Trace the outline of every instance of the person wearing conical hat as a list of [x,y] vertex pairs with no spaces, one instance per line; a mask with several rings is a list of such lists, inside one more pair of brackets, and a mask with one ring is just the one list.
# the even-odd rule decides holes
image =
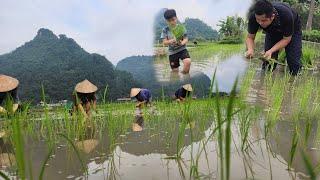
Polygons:
[[16,79],[12,77],[1,74],[0,75],[0,113],[14,112],[18,109],[19,105],[19,100],[17,92],[19,81]]
[[74,110],[78,110],[86,117],[90,116],[91,109],[91,105],[95,111],[96,107],[96,98],[95,93],[98,89],[96,86],[86,79],[86,80],[83,81],[79,83],[75,86],[74,103]]
[[186,84],[184,85],[178,89],[175,93],[175,99],[178,101],[183,101],[187,98],[185,97],[189,97],[191,92],[193,91],[192,85],[190,84]]
[[135,106],[141,108],[143,104],[151,104],[151,100],[152,94],[151,96],[151,91],[147,89],[137,88],[132,88],[130,93],[130,97],[132,98],[136,98],[138,102]]

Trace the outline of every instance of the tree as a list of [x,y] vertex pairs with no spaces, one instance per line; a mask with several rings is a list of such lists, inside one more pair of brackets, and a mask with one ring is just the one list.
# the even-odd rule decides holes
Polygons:
[[243,33],[245,28],[245,23],[243,19],[241,17],[237,16],[228,16],[226,20],[221,20],[218,25],[220,28],[219,32],[223,37],[236,36],[242,36]]
[[315,9],[315,0],[311,0],[310,5],[308,18],[306,26],[306,30],[310,30],[312,29],[313,17]]

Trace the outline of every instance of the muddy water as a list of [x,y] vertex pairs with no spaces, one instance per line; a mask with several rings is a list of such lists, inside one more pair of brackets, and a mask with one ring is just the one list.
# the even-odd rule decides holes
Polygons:
[[[189,175],[192,162],[198,154],[198,170],[201,179],[219,179],[219,158],[216,138],[211,138],[206,147],[206,153],[197,154],[204,142],[209,136],[214,125],[211,119],[205,120],[205,123],[200,124],[196,122],[190,124],[185,130],[183,147],[177,148],[176,144],[178,137],[179,120],[173,120],[168,123],[161,121],[152,122],[148,119],[141,118],[132,118],[132,122],[125,132],[115,139],[105,130],[97,132],[91,130],[85,138],[77,140],[75,144],[81,153],[82,159],[89,174],[88,179],[192,179]],[[254,122],[250,128],[250,150],[247,154],[240,151],[241,138],[237,121],[233,125],[233,140],[231,154],[231,179],[306,179],[307,171],[304,166],[301,154],[297,153],[292,165],[293,171],[287,171],[287,165],[293,132],[293,127],[290,120],[278,122],[275,127],[276,131],[270,138],[264,141],[264,122],[262,118]],[[214,55],[197,61],[193,61],[191,77],[199,73],[203,73],[210,78],[217,67],[217,82],[221,91],[229,92],[236,77],[243,75],[249,63],[239,55],[231,55],[226,59],[219,59],[219,56]],[[59,142],[54,154],[46,165],[44,179],[52,180],[61,179],[84,179],[84,174],[76,154],[66,143]],[[27,162],[33,162],[28,164],[36,180],[43,162],[48,153],[47,144],[42,140],[36,141],[31,137],[26,137],[26,143],[25,154],[30,155]],[[0,168],[11,175],[15,174],[15,169],[12,144],[2,140],[0,144]],[[317,122],[313,122],[308,147],[306,152],[311,159],[313,165],[320,162],[320,147],[317,138],[318,126]],[[261,71],[258,70],[250,94],[250,103],[263,106],[265,102],[265,91],[261,85]],[[155,61],[156,76],[159,82],[170,82],[174,78],[186,78],[179,75],[172,78],[169,72],[167,61],[164,57]],[[182,160],[165,159],[166,157],[173,156],[182,149]],[[190,139],[192,131],[194,137]],[[303,127],[300,133],[304,133]]]
[[[116,146],[111,146],[110,139],[107,132],[102,132],[103,136],[92,136],[77,142],[76,145],[80,151],[84,162],[89,174],[89,179],[189,179],[189,172],[192,160],[191,155],[193,151],[193,158],[197,157],[199,150],[202,146],[203,140],[207,139],[210,133],[211,122],[209,119],[205,125],[200,125],[196,123],[192,126],[186,128],[183,148],[182,159],[178,161],[164,158],[175,155],[177,151],[176,147],[178,122],[174,126],[175,128],[168,127],[169,124],[165,124],[160,128],[156,128],[151,125],[145,119],[133,119],[131,127],[117,139]],[[256,121],[250,129],[250,140],[252,143],[249,154],[239,151],[241,140],[237,125],[233,125],[233,140],[237,147],[233,144],[231,152],[231,179],[244,179],[248,178],[265,179],[290,179],[294,177],[298,179],[304,179],[306,171],[301,155],[297,154],[293,163],[294,172],[288,172],[286,163],[289,159],[288,151],[290,150],[292,134],[291,123],[284,121],[277,124],[276,128],[278,133],[266,141],[260,140],[263,136],[263,121]],[[46,166],[45,174],[44,178],[50,180],[59,179],[84,179],[83,172],[81,165],[74,151],[64,143],[60,143],[55,147],[56,151]],[[201,179],[219,179],[218,172],[219,163],[217,143],[213,137],[206,146],[206,153],[201,154],[198,161],[199,164],[198,169]],[[37,142],[30,138],[26,144],[25,154],[32,156],[28,158],[32,165],[33,174],[38,175],[44,159],[48,153],[47,146],[44,141]],[[310,141],[310,148],[307,152],[312,159],[313,164],[319,162],[319,146],[315,141],[316,134],[318,126],[314,124],[312,130]],[[13,153],[12,145],[1,142],[2,154],[8,154]],[[2,155],[2,168],[14,174],[14,169],[8,164],[3,164],[6,158]],[[191,130],[196,136],[191,140]],[[10,158],[14,163],[14,157]]]

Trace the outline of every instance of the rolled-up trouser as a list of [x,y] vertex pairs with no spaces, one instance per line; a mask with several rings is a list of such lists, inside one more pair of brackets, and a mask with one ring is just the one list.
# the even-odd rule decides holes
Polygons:
[[[295,31],[290,42],[285,48],[287,62],[289,69],[290,73],[293,75],[297,75],[299,71],[300,71],[302,67],[301,63],[302,49],[302,33],[301,29]],[[267,33],[265,39],[265,51],[267,51],[273,47],[276,43],[280,41],[284,37],[280,34],[273,34]],[[277,60],[278,58],[279,51],[272,53],[272,58]],[[262,66],[263,69],[267,69],[265,68],[271,69],[271,68],[267,62],[264,62]],[[272,70],[276,69],[276,65],[275,63]]]

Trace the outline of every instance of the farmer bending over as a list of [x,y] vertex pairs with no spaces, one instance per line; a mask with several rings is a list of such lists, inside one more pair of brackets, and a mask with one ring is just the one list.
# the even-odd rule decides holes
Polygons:
[[184,85],[178,89],[175,93],[175,99],[179,102],[185,101],[186,97],[189,97],[191,92],[193,91],[191,84],[186,84]]
[[18,97],[17,90],[19,83],[20,82],[16,79],[12,77],[4,75],[0,75],[0,114],[10,112],[15,113],[19,106],[19,102],[18,104],[19,99]]
[[[263,57],[268,59],[272,58],[277,60],[278,56],[279,50],[285,48],[287,63],[289,67],[289,70],[292,75],[297,75],[301,68],[302,42],[302,35],[300,18],[298,14],[292,8],[287,5],[283,3],[276,2],[272,3],[266,0],[258,0],[254,5],[252,14],[249,15],[248,30],[248,35],[246,41],[247,48],[246,57],[249,58],[253,57],[254,51],[254,42],[257,31],[261,28],[266,32],[265,43],[264,47],[265,51]],[[262,67],[264,69],[271,69],[270,65],[265,61]]]
[[[191,61],[190,56],[186,47],[188,40],[185,28],[182,24],[178,24],[177,25],[178,21],[175,10],[171,9],[167,9],[164,14],[164,18],[166,19],[168,26],[163,28],[161,35],[161,39],[163,40],[163,45],[168,47],[169,60],[172,71],[178,72],[177,71],[179,70],[180,62],[178,61],[182,60],[184,65],[182,72],[182,73],[186,74],[190,72]],[[178,36],[180,37],[175,37]]]
[[96,109],[96,98],[95,93],[98,89],[96,86],[89,81],[88,80],[84,80],[76,85],[75,90],[76,93],[74,95],[74,111],[78,110],[79,111],[86,117],[90,117],[91,113],[91,105],[95,111]]
[[150,90],[146,89],[136,88],[132,88],[131,91],[130,96],[131,98],[135,97],[136,98],[138,102],[137,101],[136,107],[142,108],[143,104],[151,104],[151,94]]

